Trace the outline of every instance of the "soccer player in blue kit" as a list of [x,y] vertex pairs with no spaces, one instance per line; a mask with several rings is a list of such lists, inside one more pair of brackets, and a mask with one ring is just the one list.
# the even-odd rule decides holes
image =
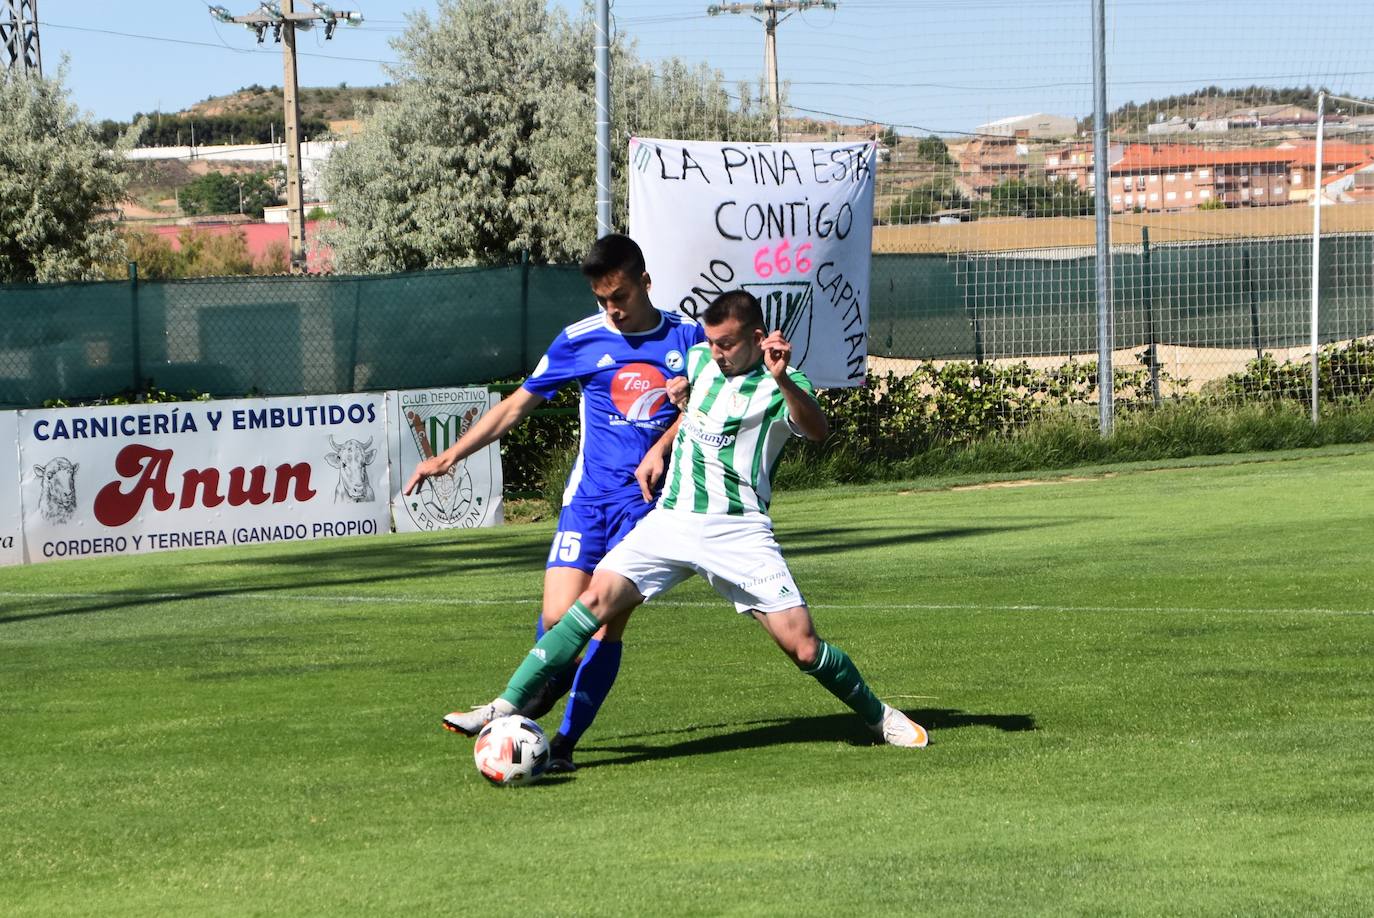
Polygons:
[[[687,350],[705,339],[701,327],[654,307],[649,297],[650,280],[639,245],[626,236],[612,234],[596,241],[580,265],[601,310],[565,328],[554,340],[529,377],[442,453],[419,463],[403,491],[410,495],[428,477],[445,474],[452,466],[503,436],[566,384],[576,382],[581,388],[579,454],[565,487],[563,503],[545,571],[542,608],[535,639],[557,622],[588,586],[597,563],[651,510],[668,456],[655,444],[678,420],[678,411],[668,396],[669,381],[684,374]],[[606,699],[620,667],[625,620],[619,620],[596,634],[572,675],[571,694],[561,726],[552,741],[550,770],[573,770],[572,751]],[[566,691],[567,672],[553,675],[544,695]],[[457,714],[444,717],[444,728],[463,733],[451,719]]]

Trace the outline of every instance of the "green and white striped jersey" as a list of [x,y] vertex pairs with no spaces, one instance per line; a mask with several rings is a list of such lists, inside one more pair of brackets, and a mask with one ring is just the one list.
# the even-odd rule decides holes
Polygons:
[[[711,357],[709,344],[699,344],[688,350],[686,371],[692,388],[680,428],[675,438],[660,507],[701,513],[738,515],[748,512],[766,513],[771,496],[771,475],[783,447],[794,433],[783,393],[762,362],[751,372],[728,378]],[[789,367],[789,377],[808,394],[814,387],[802,372]]]

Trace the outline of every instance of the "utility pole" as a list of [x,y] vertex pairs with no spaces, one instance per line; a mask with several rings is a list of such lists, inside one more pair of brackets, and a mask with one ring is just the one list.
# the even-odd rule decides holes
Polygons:
[[[792,12],[816,8],[836,9],[837,0],[768,0],[768,2],[719,4],[708,6],[707,11],[708,15],[751,13],[761,13],[766,18],[750,17],[764,24],[765,30],[764,68],[767,81],[772,117],[772,135],[775,142],[781,142],[780,100],[776,44],[776,27],[791,16]],[[780,20],[779,11],[786,14]]]
[[37,0],[0,0],[0,11],[0,43],[5,49],[7,69],[31,70],[42,76],[38,23]]
[[263,43],[266,30],[271,28],[274,41],[282,45],[284,70],[283,93],[285,125],[284,138],[287,162],[287,213],[292,273],[300,273],[305,270],[306,262],[300,167],[300,135],[296,55],[296,30],[310,30],[318,22],[324,22],[326,40],[331,39],[340,20],[355,26],[363,21],[361,13],[335,10],[320,2],[311,2],[312,11],[308,13],[294,11],[294,0],[280,0],[280,4],[269,0],[260,5],[256,12],[241,16],[233,16],[223,7],[210,7],[209,13],[221,22],[240,24],[255,32],[259,44]]

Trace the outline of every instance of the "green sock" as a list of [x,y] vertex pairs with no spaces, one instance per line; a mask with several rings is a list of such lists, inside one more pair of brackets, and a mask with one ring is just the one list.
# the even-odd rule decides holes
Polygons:
[[878,723],[882,717],[883,704],[870,689],[849,657],[841,649],[820,640],[817,662],[809,669],[803,669],[804,673],[812,676],[829,691],[857,713],[869,725]]
[[574,660],[601,625],[601,624],[580,601],[574,603],[557,624],[541,637],[514,673],[500,698],[520,709],[553,673],[560,671]]

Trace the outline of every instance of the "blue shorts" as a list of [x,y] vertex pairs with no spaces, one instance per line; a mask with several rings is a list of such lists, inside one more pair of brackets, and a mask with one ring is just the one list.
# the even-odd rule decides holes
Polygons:
[[657,502],[648,502],[636,491],[623,499],[593,502],[575,500],[561,509],[558,524],[545,567],[570,567],[591,573],[609,550],[621,541],[654,506]]

